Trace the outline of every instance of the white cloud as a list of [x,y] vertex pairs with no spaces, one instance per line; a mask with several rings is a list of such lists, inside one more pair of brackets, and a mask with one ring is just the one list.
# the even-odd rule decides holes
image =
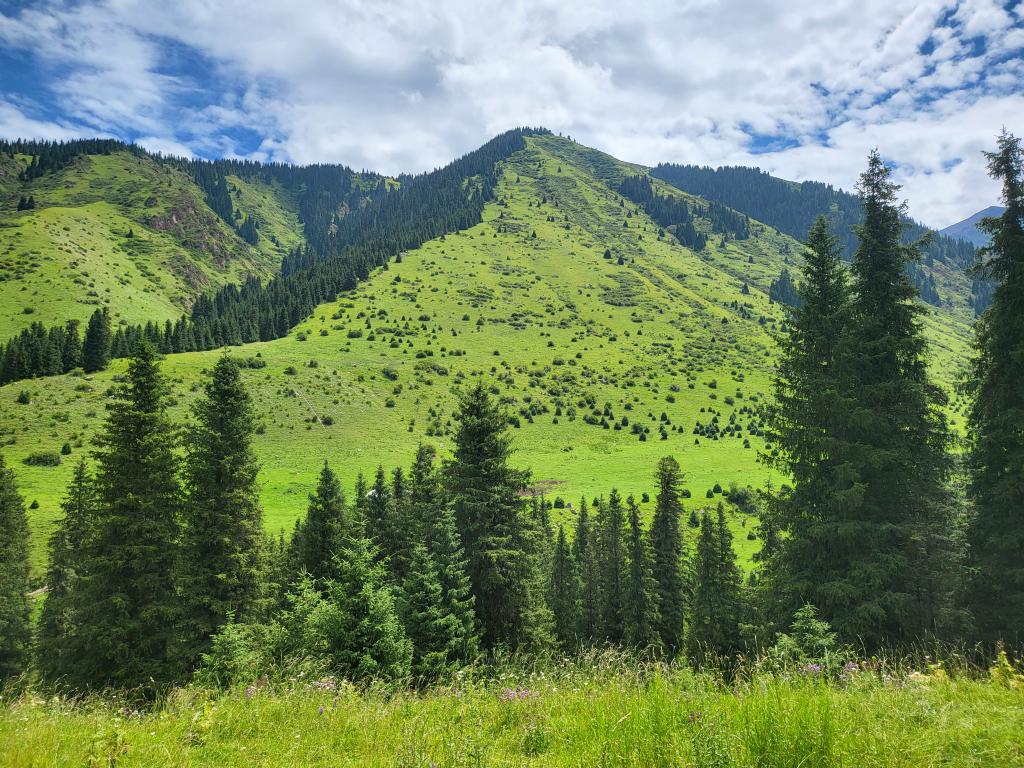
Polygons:
[[[757,164],[796,179],[820,179],[851,188],[869,147],[876,144],[894,162],[915,216],[939,226],[993,202],[994,186],[986,179],[979,148],[991,146],[1001,125],[1024,131],[1021,52],[1024,41],[1019,7],[1010,12],[995,0],[834,0],[828,3],[779,0],[727,4],[703,0],[648,0],[625,8],[612,0],[498,2],[494,0],[402,0],[373,4],[358,0],[307,0],[299,10],[292,2],[91,0],[70,6],[56,0],[0,18],[0,44],[32,53],[53,72],[69,71],[51,84],[53,98],[68,121],[97,130],[147,136],[151,144],[225,156],[239,154],[299,162],[338,161],[391,173],[434,168],[513,125],[544,125],[628,160]],[[764,154],[753,154],[752,134],[786,137],[800,146]],[[236,130],[262,137],[257,150],[235,141]],[[8,134],[15,123],[0,111],[0,131]]]

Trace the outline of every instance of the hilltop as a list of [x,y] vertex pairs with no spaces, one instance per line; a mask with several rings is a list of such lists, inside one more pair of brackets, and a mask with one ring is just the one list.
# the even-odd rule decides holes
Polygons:
[[[801,247],[795,238],[753,217],[671,186],[644,169],[547,133],[533,133],[499,165],[493,192],[482,206],[482,221],[403,251],[335,300],[324,302],[282,338],[234,346],[262,417],[257,442],[268,528],[288,528],[304,508],[319,465],[327,458],[350,486],[359,472],[408,463],[418,442],[449,445],[454,388],[483,375],[512,412],[518,462],[534,471],[535,490],[571,503],[618,488],[625,494],[653,491],[652,471],[657,459],[671,452],[683,466],[692,507],[714,504],[731,484],[783,483],[756,460],[765,449],[763,415],[785,308],[768,296],[783,271],[797,271]],[[37,565],[74,458],[87,451],[111,384],[125,369],[119,359],[105,373],[26,380],[0,388],[0,420],[23,494],[39,505],[32,513]],[[924,266],[936,275],[943,299],[925,321],[939,378],[951,387],[966,350],[971,319],[970,281],[954,263]],[[195,395],[197,379],[221,354],[219,350],[168,355],[164,365],[181,416]],[[288,196],[252,183],[240,200],[259,198],[267,209],[280,212],[281,244],[294,243],[296,210],[279,202]],[[693,247],[682,244],[680,227],[650,218],[680,203],[690,212]],[[646,178],[660,208],[640,205],[619,192],[625,179]],[[39,451],[57,452],[66,442],[71,452],[59,467],[27,466],[22,460]],[[742,556],[756,549],[757,542],[741,534],[736,540]],[[738,532],[754,526],[738,512],[731,517]],[[183,172],[153,164],[173,181]]]

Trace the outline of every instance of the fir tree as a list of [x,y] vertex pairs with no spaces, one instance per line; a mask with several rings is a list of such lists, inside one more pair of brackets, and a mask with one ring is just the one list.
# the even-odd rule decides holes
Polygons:
[[306,515],[295,531],[291,543],[292,560],[297,571],[307,573],[322,590],[329,581],[337,577],[337,557],[345,545],[346,537],[350,532],[346,519],[345,501],[338,479],[325,460],[315,493],[310,495]]
[[0,454],[0,562],[0,682],[20,674],[26,666],[31,638],[30,609],[28,594],[29,580],[29,528],[24,502],[17,489],[13,472],[6,466]]
[[702,515],[700,529],[692,569],[693,595],[689,609],[689,619],[686,643],[688,655],[697,663],[711,657],[730,655],[739,647],[739,600],[741,579],[731,542],[731,534],[725,521],[724,508],[720,503],[716,523],[705,511]]
[[195,421],[186,438],[185,480],[186,502],[184,506],[181,583],[185,606],[183,634],[185,660],[193,663],[208,647],[210,637],[228,620],[246,621],[258,600],[261,581],[262,514],[256,481],[259,468],[251,445],[256,421],[252,400],[243,383],[238,365],[225,355],[215,364],[202,396],[194,406]]
[[409,675],[413,649],[401,623],[383,565],[376,561],[371,542],[364,537],[350,538],[336,561],[337,579],[327,583],[325,596],[311,617],[307,635],[312,645],[312,650],[328,660],[332,669],[352,680],[367,681],[375,679],[398,680]]
[[441,587],[441,605],[446,624],[446,653],[450,662],[470,662],[478,655],[480,642],[475,609],[475,602],[467,570],[468,564],[456,527],[455,519],[451,508],[446,505],[439,507],[424,531],[427,548],[437,572],[437,579]]
[[111,330],[109,313],[107,308],[96,310],[90,318],[82,347],[82,363],[84,370],[88,373],[96,372],[105,369],[109,363],[111,352]]
[[653,574],[649,541],[644,533],[639,509],[631,495],[626,501],[629,512],[628,555],[628,568],[626,576],[624,621],[625,627],[625,642],[631,647],[641,649],[657,647],[660,639],[657,632],[658,623],[656,583]]
[[681,475],[678,463],[671,457],[666,457],[659,461],[657,472],[658,490],[655,510],[650,531],[656,586],[658,617],[658,635],[666,653],[674,654],[682,647],[684,612],[684,554],[680,520],[682,513],[680,491]]
[[593,642],[598,639],[601,629],[601,585],[596,535],[589,517],[586,499],[581,499],[573,544],[573,554],[580,576],[580,621],[577,634],[582,642]]
[[789,534],[772,560],[765,551],[763,567],[770,583],[762,593],[775,604],[767,607],[777,621],[787,620],[796,608],[817,596],[813,593],[823,581],[827,581],[832,559],[828,542],[835,533],[836,511],[843,493],[842,471],[833,448],[836,412],[846,406],[839,388],[838,357],[841,339],[850,320],[850,293],[836,238],[831,233],[824,217],[819,216],[808,236],[799,299],[789,321],[775,382],[775,403],[770,410],[771,438],[780,451],[768,460],[796,481],[792,486],[784,486],[779,496],[772,496],[762,524],[778,525]]
[[625,605],[626,595],[625,514],[621,497],[616,489],[613,489],[606,504],[602,504],[599,508],[600,571],[601,575],[602,605],[601,619],[604,637],[613,644],[621,644],[625,634]]
[[37,664],[44,678],[51,683],[66,681],[74,684],[75,676],[74,661],[86,651],[78,646],[76,610],[76,602],[81,600],[80,578],[85,572],[86,558],[95,526],[96,504],[94,483],[83,458],[77,465],[62,505],[63,516],[49,541],[49,561],[46,580],[46,597],[40,617],[37,638]]
[[571,649],[578,643],[580,620],[580,581],[577,565],[570,546],[567,541],[563,527],[559,524],[557,537],[552,558],[550,584],[548,600],[554,618],[555,638],[563,649]]
[[447,467],[447,484],[458,528],[465,550],[484,645],[489,648],[500,646],[516,647],[543,644],[549,626],[537,561],[537,541],[518,494],[528,483],[528,473],[510,466],[510,440],[507,434],[508,418],[481,381],[461,395],[457,415],[454,458]]
[[1024,155],[1020,139],[1004,131],[999,137],[997,152],[987,154],[990,175],[1002,183],[1002,194],[1006,209],[1000,217],[984,219],[979,226],[991,236],[991,244],[983,250],[985,276],[995,281],[991,304],[978,323],[973,374],[973,403],[970,416],[971,455],[970,495],[977,512],[969,530],[971,577],[968,587],[968,601],[982,638],[989,642],[1001,639],[1013,642],[1024,638],[1024,480],[1024,342]]
[[91,687],[149,688],[170,682],[175,675],[172,657],[180,606],[174,576],[177,564],[180,497],[174,430],[166,415],[167,387],[159,371],[155,350],[148,342],[140,343],[128,367],[127,379],[115,392],[106,423],[96,440],[97,525],[81,580],[82,599],[77,621],[83,656],[75,661],[81,678]]

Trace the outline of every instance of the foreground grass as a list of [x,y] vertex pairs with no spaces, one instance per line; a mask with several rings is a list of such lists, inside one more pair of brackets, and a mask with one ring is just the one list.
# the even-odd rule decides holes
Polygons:
[[191,688],[176,692],[155,712],[139,714],[102,701],[75,705],[25,694],[0,706],[0,766],[428,766],[1001,766],[1024,766],[1024,691],[989,681],[916,674],[896,679],[873,672],[857,672],[835,683],[815,677],[759,674],[732,686],[685,670],[585,669],[573,666],[547,673],[482,681],[466,678],[457,685],[420,694],[362,691],[331,681],[301,681],[217,693]]

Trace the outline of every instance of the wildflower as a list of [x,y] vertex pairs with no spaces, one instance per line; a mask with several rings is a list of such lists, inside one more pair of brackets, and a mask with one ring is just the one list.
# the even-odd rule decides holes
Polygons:
[[250,685],[245,688],[244,694],[247,699],[251,699],[256,695],[257,689],[255,685]]
[[818,663],[811,662],[806,664],[805,664],[802,670],[803,674],[808,675],[820,675],[823,669],[822,665]]
[[318,715],[323,715],[325,710],[323,706],[322,705],[318,707]]

